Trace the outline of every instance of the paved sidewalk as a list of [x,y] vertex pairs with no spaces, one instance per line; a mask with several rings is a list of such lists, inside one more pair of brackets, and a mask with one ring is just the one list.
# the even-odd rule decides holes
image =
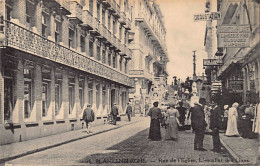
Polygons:
[[76,130],[49,136],[39,138],[30,140],[27,141],[14,143],[0,146],[0,163],[4,163],[6,161],[20,157],[40,151],[44,150],[64,144],[81,139],[108,131],[122,127],[142,120],[142,117],[132,117],[131,123],[130,121],[129,123],[126,117],[121,117],[121,121],[117,122],[117,125],[106,124],[97,126],[94,126],[90,129],[94,132],[89,134],[86,131],[86,129]]
[[[228,137],[223,134],[225,133],[221,133],[220,135],[220,139],[222,144],[229,153],[237,163],[241,164],[252,165],[250,164],[255,164],[257,163],[257,159],[259,156],[259,139],[247,139],[240,137]],[[258,160],[258,164],[260,164],[259,162],[259,158]]]

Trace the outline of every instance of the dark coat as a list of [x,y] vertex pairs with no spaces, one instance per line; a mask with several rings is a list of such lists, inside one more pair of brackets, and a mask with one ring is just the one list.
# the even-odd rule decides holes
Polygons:
[[132,114],[132,107],[129,105],[128,104],[126,111],[127,114]]
[[193,129],[196,130],[205,130],[205,129],[207,125],[205,120],[205,116],[203,107],[200,105],[195,104],[195,105],[192,110],[191,115],[191,124]]
[[211,112],[210,119],[210,126],[209,126],[211,130],[216,129],[214,128],[220,129],[221,125],[221,110],[219,106],[218,106],[214,108],[213,108]]
[[120,113],[118,113],[118,108],[115,106],[114,105],[111,109],[111,115],[116,116]]
[[90,108],[86,108],[83,113],[83,120],[86,122],[93,122],[95,118],[95,116],[94,111]]
[[153,107],[149,110],[148,114],[151,118],[152,119],[162,119],[162,115],[161,110],[157,107]]

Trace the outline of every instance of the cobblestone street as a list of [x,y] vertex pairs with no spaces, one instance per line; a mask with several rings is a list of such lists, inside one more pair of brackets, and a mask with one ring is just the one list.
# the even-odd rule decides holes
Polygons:
[[[194,135],[189,131],[185,131],[179,132],[179,141],[174,141],[164,140],[164,129],[161,130],[163,139],[160,141],[148,141],[149,123],[150,118],[142,118],[144,119],[140,122],[133,124],[101,134],[96,135],[77,141],[50,149],[10,161],[7,163],[14,164],[23,164],[46,165],[66,165],[105,164],[111,165],[112,164],[133,164],[140,165],[140,163],[149,165],[164,164],[187,165],[194,165],[203,164],[207,165],[212,164],[233,164],[230,158],[225,154],[218,154],[210,151],[204,152],[193,150],[193,141]],[[211,136],[205,135],[204,146],[207,150],[212,149]]]

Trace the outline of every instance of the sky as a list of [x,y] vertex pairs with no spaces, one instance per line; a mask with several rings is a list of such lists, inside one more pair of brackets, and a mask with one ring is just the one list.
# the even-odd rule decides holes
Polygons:
[[164,16],[164,20],[167,33],[166,36],[166,42],[169,60],[167,67],[167,71],[169,75],[168,79],[168,83],[172,83],[172,77],[176,76],[184,81],[188,75],[189,76],[192,77],[193,73],[193,51],[196,50],[196,74],[201,76],[204,71],[203,66],[203,59],[207,59],[207,55],[205,51],[204,42],[206,23],[205,21],[195,22],[193,20],[194,14],[205,13],[205,0],[155,0],[160,6],[161,11]]

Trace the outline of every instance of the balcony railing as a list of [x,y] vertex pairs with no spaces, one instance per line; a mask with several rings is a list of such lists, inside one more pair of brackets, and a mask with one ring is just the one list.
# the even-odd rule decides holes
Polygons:
[[71,14],[70,11],[70,0],[44,0],[43,2],[47,7],[51,7],[52,8],[56,11],[58,11],[56,12],[63,15],[67,15]]
[[128,86],[133,86],[132,81],[128,76],[123,73],[119,72],[112,68],[105,65],[86,56],[72,50],[64,46],[60,45],[37,34],[27,29],[8,21],[4,21],[4,27],[5,25],[4,31],[5,39],[1,46],[14,48],[48,60],[69,66],[73,68],[87,72],[122,84]]
[[120,15],[119,22],[124,25],[126,24],[126,16],[125,12],[120,12]]

